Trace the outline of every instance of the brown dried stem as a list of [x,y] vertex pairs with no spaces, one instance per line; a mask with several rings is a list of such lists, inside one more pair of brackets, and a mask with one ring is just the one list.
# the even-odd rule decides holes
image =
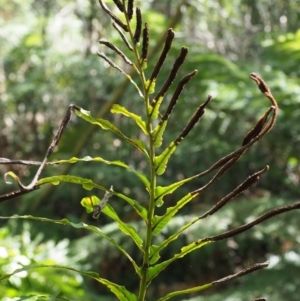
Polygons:
[[[260,89],[267,98],[271,101],[272,105],[269,109],[264,116],[267,115],[267,116],[272,112],[272,116],[269,122],[266,122],[261,130],[258,135],[250,139],[250,141],[237,150],[224,157],[219,160],[209,168],[206,171],[202,172],[195,176],[195,178],[199,178],[204,176],[214,170],[222,166],[228,162],[228,161],[237,156],[239,157],[245,152],[255,143],[259,140],[270,131],[273,127],[275,123],[278,112],[278,107],[277,103],[270,90],[266,84],[261,77],[252,72],[250,78],[254,80]],[[248,133],[246,136],[247,137]]]
[[257,85],[260,90],[271,102],[274,107],[274,112],[273,117],[270,121],[269,131],[272,129],[275,123],[277,115],[278,115],[278,105],[273,95],[272,94],[270,89],[264,81],[259,75],[255,73],[251,73],[250,76],[251,79],[255,81]]
[[293,203],[295,204],[279,207],[271,210],[265,213],[253,221],[236,228],[225,232],[221,234],[210,237],[205,238],[200,240],[200,242],[211,241],[217,241],[231,237],[246,231],[251,228],[258,224],[259,224],[268,219],[280,214],[297,209],[300,209],[300,202]]
[[173,66],[171,71],[170,72],[168,77],[160,90],[154,98],[151,103],[152,111],[150,115],[151,116],[157,104],[159,99],[164,96],[164,95],[170,87],[177,75],[178,71],[184,62],[185,59],[188,53],[188,48],[184,47],[183,46],[179,55],[176,59]]
[[245,275],[253,272],[266,267],[269,265],[269,261],[262,263],[257,263],[250,266],[232,275],[227,276],[219,280],[215,281],[212,282],[213,285],[218,284],[231,280],[235,278],[241,277]]
[[148,25],[146,22],[143,31],[143,40],[142,47],[141,60],[145,62],[147,61],[148,54],[149,40],[149,30]]
[[265,126],[268,119],[269,114],[273,111],[274,111],[274,106],[273,106],[268,109],[268,110],[258,121],[254,127],[247,133],[243,141],[242,146],[246,145],[247,144],[254,138],[259,135]]
[[196,75],[198,71],[196,69],[181,79],[177,86],[175,91],[171,99],[166,111],[162,117],[160,123],[161,124],[168,119],[177,102],[177,101],[181,94],[183,90],[185,85]]
[[172,28],[169,28],[166,36],[164,47],[158,60],[156,64],[150,77],[150,84],[156,79],[159,73],[161,68],[164,63],[168,53],[171,47],[175,34]]
[[[75,105],[71,104],[68,108],[64,118],[52,142],[47,150],[45,157],[37,171],[33,179],[29,185],[24,185],[17,179],[18,184],[22,191],[23,190],[29,191],[34,190],[34,189],[43,169],[45,166],[48,159],[59,142],[62,135],[64,131],[72,116],[73,109],[77,110],[81,110],[79,109],[81,108]],[[13,193],[11,193],[12,197],[16,196],[14,191]],[[6,196],[10,198],[10,194],[6,195]]]
[[[21,160],[12,160],[5,158],[0,157],[0,164],[4,165],[13,164],[19,165],[34,166],[39,166],[43,163],[39,161]],[[48,162],[46,164],[48,165],[53,164]]]
[[[0,195],[0,202],[5,202],[3,201],[9,200],[13,198],[15,198],[28,193],[32,191],[36,190],[40,188],[40,186],[36,185],[30,189],[26,190],[22,189],[20,189],[16,191],[10,192],[6,194]],[[42,163],[40,162],[39,162],[40,164]]]
[[188,48],[184,47],[183,46],[180,52],[180,53],[176,59],[170,72],[168,77],[163,85],[161,89],[154,98],[152,102],[154,104],[159,98],[164,96],[164,95],[167,91],[173,82],[177,75],[179,69],[182,65],[188,53]]
[[101,44],[106,46],[114,51],[120,56],[121,56],[124,61],[131,66],[133,65],[133,64],[121,50],[116,46],[112,43],[104,39],[100,39],[99,42]]
[[99,0],[99,3],[103,10],[104,11],[111,17],[113,21],[119,25],[123,30],[127,32],[129,31],[127,25],[123,23],[120,19],[111,12],[102,0]]
[[249,188],[257,182],[262,174],[268,171],[269,167],[270,166],[266,166],[264,169],[257,172],[250,176],[241,184],[231,192],[223,198],[215,205],[209,210],[198,218],[199,220],[204,218],[215,213],[223,207],[232,199],[236,197],[243,192]]
[[128,0],[127,9],[127,16],[129,21],[131,20],[133,16],[134,0]]
[[108,64],[119,71],[123,74],[127,74],[124,71],[113,62],[102,52],[99,52],[97,53],[99,57],[103,58]]
[[[266,133],[270,131],[273,126],[270,122],[265,127],[260,133],[259,135],[258,135],[249,142],[237,150],[220,159],[209,168],[206,170],[194,176],[194,178],[199,178],[204,176],[216,169],[219,168],[235,157],[241,157],[242,154],[246,152],[247,149],[263,137]],[[273,111],[274,111],[274,107],[271,107]]]
[[199,106],[195,113],[190,120],[187,125],[176,139],[175,138],[174,144],[177,145],[188,135],[191,130],[196,124],[199,120],[204,114],[205,112],[205,108],[211,100],[212,98],[213,97],[209,95],[207,99],[204,103]]
[[134,43],[137,44],[139,43],[141,35],[142,29],[142,16],[141,11],[139,7],[136,7],[136,27],[135,32],[133,38]]
[[121,30],[114,21],[112,24],[113,26],[118,32],[124,43],[128,48],[131,51],[133,51],[133,49],[126,37]]
[[124,12],[124,6],[121,0],[113,0],[113,1],[121,12]]

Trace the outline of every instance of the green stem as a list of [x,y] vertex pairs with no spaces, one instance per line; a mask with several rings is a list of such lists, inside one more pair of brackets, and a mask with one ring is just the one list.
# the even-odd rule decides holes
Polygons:
[[[152,224],[151,222],[153,218],[155,209],[155,200],[156,178],[156,172],[154,163],[155,153],[155,146],[154,139],[152,135],[152,124],[151,117],[148,112],[149,100],[149,95],[148,90],[146,86],[146,78],[142,66],[140,62],[140,55],[137,46],[134,41],[132,29],[126,13],[125,14],[126,22],[128,26],[129,32],[130,37],[132,42],[133,51],[136,58],[137,64],[136,66],[139,73],[143,89],[145,110],[145,113],[147,117],[146,126],[148,135],[149,143],[149,151],[150,159],[149,157],[150,169],[150,192],[148,212],[146,227],[147,227],[145,240],[144,245],[144,251],[143,262],[141,268],[141,273],[138,296],[138,301],[144,301],[146,297],[147,285],[147,272],[149,267],[150,255],[150,248],[152,244]],[[124,7],[125,5],[125,1],[123,1]]]
[[150,191],[149,204],[147,220],[147,226],[146,237],[144,247],[144,254],[142,267],[141,272],[140,286],[139,289],[138,301],[143,301],[145,300],[147,285],[147,272],[149,267],[150,253],[150,249],[152,242],[152,224],[151,222],[153,218],[155,207],[155,200],[156,178],[156,173],[154,164],[155,150],[154,142],[150,133],[151,127],[151,118],[147,113],[147,127],[149,132],[150,152]]
[[143,88],[144,96],[145,111],[147,118],[146,124],[149,141],[149,151],[150,159],[149,157],[150,169],[150,192],[148,213],[147,220],[147,226],[146,237],[144,245],[144,252],[143,261],[141,269],[141,275],[140,284],[139,288],[138,301],[144,301],[146,296],[147,286],[147,273],[149,265],[150,255],[150,249],[152,242],[152,226],[151,222],[154,214],[155,204],[156,175],[155,166],[154,167],[155,149],[154,140],[151,133],[152,131],[152,127],[151,116],[148,114],[149,96],[146,86],[146,80],[144,72],[140,63],[140,56],[136,45],[133,46],[136,57],[139,71]]

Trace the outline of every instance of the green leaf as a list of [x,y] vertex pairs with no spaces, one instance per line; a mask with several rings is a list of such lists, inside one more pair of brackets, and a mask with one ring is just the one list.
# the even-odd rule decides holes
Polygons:
[[144,221],[147,221],[147,217],[148,213],[147,209],[142,206],[138,204],[138,202],[120,193],[114,192],[114,194],[118,196],[124,200],[134,208],[138,214],[142,217]]
[[97,197],[93,195],[93,196],[84,197],[81,201],[82,202],[80,202],[82,206],[86,208],[86,212],[89,213],[93,212],[94,208],[94,206],[98,204],[100,201],[101,200]]
[[145,175],[135,170],[130,166],[129,166],[123,162],[118,160],[114,161],[109,161],[104,159],[100,157],[93,157],[87,156],[83,158],[81,158],[73,157],[67,160],[62,160],[56,161],[49,163],[52,165],[62,164],[69,163],[73,164],[79,162],[98,162],[103,163],[109,165],[113,165],[121,167],[128,170],[129,172],[133,172],[143,183],[148,190],[150,189],[150,185],[149,181]]
[[157,119],[158,118],[160,106],[163,100],[163,99],[162,95],[158,100],[155,100],[155,104],[154,102],[151,106],[148,107],[148,112],[151,116],[152,121],[153,119]]
[[80,111],[76,110],[76,114],[83,119],[92,124],[95,124],[99,126],[103,129],[106,130],[110,130],[112,131],[127,141],[138,149],[143,153],[144,153],[147,158],[149,158],[148,152],[147,152],[145,143],[143,141],[135,139],[132,139],[126,136],[115,126],[107,120],[100,118],[93,118],[90,113],[90,112],[83,109],[80,109]]
[[46,268],[59,269],[67,270],[73,272],[75,272],[93,279],[101,283],[107,287],[117,296],[118,300],[125,301],[137,301],[137,296],[130,292],[124,287],[109,281],[104,278],[101,278],[97,273],[89,271],[84,271],[76,269],[70,267],[55,265],[51,265],[37,264],[35,265],[27,266],[16,270],[11,273],[7,274],[2,274],[0,277],[0,281],[6,280],[8,279],[15,274],[32,269]]
[[141,69],[145,70],[146,68],[147,70],[147,60],[143,59],[140,59]]
[[109,190],[104,187],[93,182],[91,179],[68,175],[59,175],[61,176],[56,176],[48,177],[40,179],[37,183],[37,185],[42,185],[50,183],[54,185],[57,185],[61,183],[59,182],[65,182],[82,185],[82,187],[86,190],[91,190],[94,188],[99,189],[103,191]]
[[9,176],[13,178],[17,183],[20,183],[20,181],[18,177],[14,172],[10,171],[4,174],[4,179],[6,184],[12,184],[12,182],[8,181],[7,178]]
[[176,149],[176,144],[175,146],[174,142],[170,142],[172,143],[165,149],[161,155],[155,157],[154,162],[157,174],[160,175],[161,175],[165,172],[167,165],[169,159]]
[[153,235],[155,235],[159,234],[162,230],[169,222],[172,218],[178,211],[181,208],[195,197],[198,195],[196,194],[193,195],[189,193],[177,202],[175,206],[167,208],[166,212],[164,215],[160,216],[154,216],[152,222]]
[[[190,222],[188,223],[183,226],[176,232],[163,241],[160,245],[155,248],[151,254],[150,257],[150,261],[152,261],[152,259],[151,257],[156,258],[158,255],[159,257],[159,252],[165,248],[168,244],[177,239],[180,234],[198,221],[199,221],[199,218],[195,218]],[[158,220],[156,216],[156,221]]]
[[155,203],[156,206],[158,207],[162,207],[164,203],[163,199],[162,198],[158,198]]
[[69,159],[65,160],[61,160],[50,163],[54,165],[60,164],[69,163],[73,164],[79,162],[95,162],[104,163],[108,165],[113,165],[125,168],[130,168],[124,162],[117,160],[113,161],[109,161],[104,159],[101,157],[94,157],[86,156],[82,158],[73,157]]
[[[37,183],[37,185],[41,185],[49,183],[52,183],[53,185],[57,185],[61,182],[67,182],[76,184],[80,184],[82,185],[84,189],[91,190],[90,188],[95,188],[107,192],[109,189],[106,188],[93,182],[92,180],[75,176],[65,175],[59,175],[61,176],[56,176],[44,178],[40,179]],[[146,221],[147,219],[147,210],[142,206],[138,204],[138,202],[126,196],[121,193],[115,192],[113,192],[113,194],[124,200],[133,207],[140,216]]]
[[207,284],[203,284],[205,285],[198,286],[188,289],[177,291],[172,292],[163,297],[158,299],[157,301],[165,301],[173,297],[185,294],[189,294],[197,292],[202,291],[209,288],[213,286],[213,283],[209,283]]
[[147,272],[147,282],[149,283],[161,272],[170,264],[180,258],[182,258],[189,253],[206,245],[212,241],[207,241],[203,242],[199,240],[181,248],[181,252],[177,254],[176,254],[171,258],[163,262],[149,268]]
[[[144,98],[144,95],[143,94],[136,83],[135,82],[131,77],[131,76],[125,73],[123,73],[127,78],[133,85],[137,90],[140,96],[140,97]],[[140,72],[136,69],[136,70],[138,73]]]
[[[63,296],[60,296],[60,294],[56,294],[54,295],[36,295],[20,296],[16,297],[18,298],[17,301],[33,301],[44,300],[48,300],[53,301],[51,300],[60,301],[72,301],[72,300]],[[16,299],[14,298],[12,299],[6,299],[9,300],[16,301]]]
[[159,247],[160,246],[154,245],[153,244],[150,248],[150,264],[153,265],[160,257],[159,252],[157,251]]
[[153,132],[153,136],[155,137],[155,145],[156,147],[160,147],[162,145],[163,137],[164,132],[167,124],[167,120],[163,120],[161,124],[159,123],[155,128]]
[[[144,97],[141,91],[138,86],[135,82],[131,77],[129,74],[128,74],[122,69],[109,59],[104,53],[100,52],[98,52],[98,55],[106,61],[109,65],[117,70],[123,74],[133,85],[137,90],[139,94],[143,99]],[[133,63],[129,63],[134,69],[137,73],[137,74],[141,74],[140,73],[137,67]],[[127,59],[124,60],[127,61]],[[102,2],[101,0],[100,3]]]
[[147,191],[150,191],[150,183],[147,177],[142,173],[135,170],[131,167],[130,168],[129,166],[128,171],[132,172],[142,181],[145,186]]
[[141,116],[139,116],[131,112],[130,112],[124,107],[117,104],[114,104],[111,110],[111,112],[117,114],[121,114],[128,117],[132,118],[145,134],[146,135],[148,136],[148,132],[147,131],[145,122],[142,120]]
[[[86,229],[86,230],[94,233],[102,237],[108,241],[116,247],[120,252],[126,256],[133,266],[138,276],[139,275],[140,277],[140,269],[135,262],[122,246],[121,246],[114,240],[101,231],[100,229],[94,226],[83,223],[74,223],[65,218],[60,220],[56,220],[40,217],[35,217],[30,215],[22,216],[15,215],[13,216],[4,217],[2,216],[1,215],[0,220],[14,219],[35,220],[42,222],[48,222],[56,224],[65,225],[67,225],[77,229]],[[0,280],[4,280],[2,279],[4,275],[0,276]]]
[[193,180],[194,177],[190,177],[190,178],[185,179],[177,182],[165,187],[159,186],[156,187],[155,192],[155,200],[157,207],[158,205],[159,204],[163,204],[163,198],[164,196],[172,193],[181,186],[186,183],[192,180]]
[[[28,296],[22,296],[18,297],[18,301],[36,301],[41,299],[48,298],[45,296],[32,295]],[[14,300],[16,299],[12,299],[10,300]]]
[[148,90],[148,94],[153,94],[155,91],[155,87],[156,83],[155,79],[150,82],[150,80],[147,80],[145,84],[145,88]]
[[143,241],[141,237],[138,234],[134,227],[130,225],[123,222],[119,217],[111,205],[107,204],[103,210],[101,211],[115,221],[118,225],[119,229],[125,234],[131,237],[135,243],[142,252],[144,252],[143,247]]
[[10,171],[4,174],[4,180],[6,184],[11,184],[13,183],[7,180],[8,176],[12,178],[18,183],[19,187],[23,186],[22,185],[22,184],[19,178],[14,172]]

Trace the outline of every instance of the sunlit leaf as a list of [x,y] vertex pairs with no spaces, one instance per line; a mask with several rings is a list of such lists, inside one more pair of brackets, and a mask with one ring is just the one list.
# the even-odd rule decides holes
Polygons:
[[163,152],[161,155],[155,157],[154,162],[156,169],[156,171],[158,175],[162,175],[165,172],[167,165],[169,159],[176,149],[176,145],[172,142]]
[[50,183],[56,185],[57,185],[61,182],[65,182],[82,185],[82,187],[86,190],[90,190],[94,188],[105,191],[109,190],[104,187],[93,182],[91,179],[68,175],[59,175],[61,176],[56,176],[48,177],[40,179],[37,183],[37,185],[42,185]]
[[101,283],[107,287],[117,296],[118,300],[127,301],[137,301],[137,296],[127,290],[124,286],[121,286],[105,279],[106,278],[101,278],[98,273],[88,271],[84,271],[69,267],[57,265],[51,265],[37,264],[35,265],[27,266],[16,270],[11,273],[7,274],[2,274],[0,277],[0,281],[5,280],[7,280],[12,276],[23,271],[25,271],[33,269],[45,268],[56,269],[60,269],[78,273],[84,276],[86,276],[95,280]]
[[[65,297],[60,294],[57,294],[53,295],[36,295],[18,296],[17,299],[18,297],[17,301],[37,301],[46,300],[53,301],[51,300],[60,301],[76,301],[73,299],[74,300]],[[7,301],[12,300],[12,301],[16,301],[15,297],[14,299],[7,299]]]
[[166,120],[161,123],[163,124],[158,124],[155,128],[153,132],[153,137],[155,137],[155,145],[156,147],[160,147],[162,145],[163,139],[163,135],[167,124],[167,120]]
[[11,171],[4,174],[4,179],[7,185],[8,184],[12,184],[12,182],[8,181],[7,178],[9,176],[13,178],[17,183],[20,183],[20,181],[18,177],[14,172]]
[[145,88],[147,89],[149,94],[153,94],[155,91],[155,86],[156,82],[155,79],[150,82],[150,80],[147,80],[145,84]]
[[[74,223],[65,218],[60,220],[56,220],[40,217],[35,217],[30,215],[22,216],[15,215],[13,216],[4,217],[2,216],[1,215],[0,220],[13,219],[35,220],[42,222],[46,222],[63,225],[67,225],[77,229],[84,229],[88,231],[92,232],[102,237],[108,241],[116,247],[120,252],[126,256],[133,266],[137,274],[140,275],[140,269],[135,262],[122,246],[121,246],[113,239],[108,236],[98,228],[94,226],[83,223]],[[4,278],[8,276],[2,275],[1,274],[0,279],[0,280],[4,280]]]
[[152,105],[148,107],[148,112],[151,116],[151,119],[155,119],[158,118],[160,106],[163,100],[163,96],[159,97],[159,99],[155,101],[156,102],[152,104]]
[[[84,189],[91,190],[91,188],[93,188],[101,190],[106,192],[108,189],[102,186],[95,183],[90,179],[67,175],[59,175],[61,176],[56,176],[43,178],[38,181],[36,185],[41,185],[49,183],[56,185],[57,185],[61,182],[67,182],[82,185]],[[124,200],[133,207],[140,216],[145,220],[147,219],[147,210],[142,206],[138,204],[138,202],[126,196],[121,193],[115,192],[113,192],[113,194]]]
[[43,36],[39,33],[32,33],[28,35],[24,41],[24,45],[29,48],[39,47],[43,47]]
[[117,160],[116,161],[112,161],[106,160],[100,157],[96,157],[84,156],[86,157],[82,158],[73,157],[67,160],[62,160],[51,162],[53,165],[69,163],[86,162],[96,162],[103,163],[109,165],[113,165],[121,167],[126,169],[130,172],[133,172],[143,183],[148,191],[150,188],[150,184],[146,176],[142,173],[135,170],[135,169],[121,161]]
[[[30,301],[45,300],[49,298],[45,296],[32,295],[30,296],[20,296],[18,297],[18,301]],[[12,298],[11,300],[13,300]]]
[[145,143],[143,141],[129,138],[125,135],[115,126],[110,122],[107,120],[100,118],[93,118],[90,113],[91,112],[81,109],[79,110],[81,111],[75,110],[76,114],[83,119],[92,124],[95,124],[99,126],[103,129],[106,130],[110,130],[112,131],[133,145],[143,153],[145,154],[148,159],[150,157],[149,156],[147,152]]
[[94,208],[94,206],[98,204],[100,201],[101,200],[97,197],[93,195],[93,196],[84,197],[81,201],[82,202],[80,202],[82,206],[86,208],[86,212],[89,213],[93,212]]
[[158,198],[155,203],[156,206],[159,207],[163,206],[164,203],[163,198]]
[[117,104],[114,104],[111,110],[112,113],[121,114],[128,117],[132,118],[136,123],[142,130],[146,135],[148,135],[145,122],[142,120],[141,116],[140,116],[128,111],[126,108]]
[[147,60],[142,59],[140,60],[141,68],[142,69],[144,70],[147,69]]

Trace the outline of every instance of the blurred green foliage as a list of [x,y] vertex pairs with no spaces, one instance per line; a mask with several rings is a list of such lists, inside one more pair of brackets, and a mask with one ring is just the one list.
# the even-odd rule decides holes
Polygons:
[[[185,141],[178,148],[168,167],[162,185],[200,172],[227,153],[236,149],[247,132],[269,105],[249,79],[249,73],[255,71],[263,76],[280,104],[280,114],[274,130],[262,141],[243,157],[223,181],[185,209],[184,214],[175,218],[162,235],[168,236],[183,223],[212,205],[249,175],[269,163],[271,169],[260,181],[258,185],[207,222],[199,225],[181,237],[185,242],[242,224],[270,209],[299,199],[300,156],[300,133],[298,123],[300,115],[300,58],[299,1],[268,0],[258,1],[243,0],[227,1],[192,0],[183,1],[180,20],[176,26],[176,42],[156,84],[160,87],[183,43],[189,47],[190,53],[179,78],[196,68],[199,74],[186,89],[169,121],[169,137],[164,141],[165,146],[176,137],[195,108],[204,101],[208,93],[214,96],[204,118]],[[96,43],[101,36],[122,47],[119,37],[95,1],[43,0],[3,0],[0,16],[0,156],[12,159],[41,160],[70,103],[74,103],[96,114],[108,104],[116,91],[125,86],[123,78],[96,56],[96,52],[102,47]],[[189,299],[194,301],[235,300],[250,300],[262,293],[271,300],[297,300],[300,279],[292,276],[299,274],[300,237],[299,233],[300,223],[295,212],[269,221],[227,243],[219,243],[192,254],[175,264],[155,282],[155,290],[150,292],[149,301],[173,288],[184,288],[214,280],[251,263],[269,258],[272,268],[249,276],[230,287],[218,287],[219,291],[210,290],[205,296]],[[115,279],[132,290],[137,289],[127,262],[105,242],[83,232],[67,228],[58,228],[39,225],[11,222],[1,224],[0,259],[3,270],[34,262],[51,260],[101,271],[103,277]],[[146,165],[135,151],[110,133],[92,129],[74,117],[52,159],[100,155],[107,160],[120,159],[142,172]],[[90,220],[79,204],[85,193],[80,187],[65,184],[58,187],[44,188],[21,198],[1,204],[1,215],[22,214],[60,218],[66,217],[75,222]],[[0,287],[0,294],[7,297],[40,293],[59,294],[58,289],[72,300],[97,300],[110,300],[105,289],[96,283],[86,282],[76,275],[41,270],[12,278],[8,286]],[[71,165],[71,174],[88,177],[105,186],[113,185],[116,190],[125,192],[142,203],[146,202],[146,193],[131,175],[115,167],[92,163]],[[152,45],[160,38],[176,11],[177,1],[153,1],[138,1],[149,25]],[[141,108],[137,104],[140,100],[133,87],[122,89],[118,102],[138,114]],[[103,216],[95,224],[136,255],[136,251],[130,241],[121,241],[116,227]],[[124,133],[133,138],[137,135],[130,120],[111,114],[105,116],[118,125]],[[11,169],[23,179],[32,179],[35,168],[0,165],[1,175]],[[197,181],[165,199],[168,205],[176,202],[181,196],[203,184]],[[126,222],[135,222],[136,216],[122,203],[112,204]],[[171,244],[164,253],[165,257],[176,252],[182,244],[179,240]],[[61,167],[49,167],[43,174],[54,175],[66,170]],[[15,189],[0,180],[0,193]],[[149,76],[158,53],[154,53],[148,64]],[[112,53],[108,53],[115,63],[124,64]],[[184,266],[192,267],[190,275],[184,274]]]

